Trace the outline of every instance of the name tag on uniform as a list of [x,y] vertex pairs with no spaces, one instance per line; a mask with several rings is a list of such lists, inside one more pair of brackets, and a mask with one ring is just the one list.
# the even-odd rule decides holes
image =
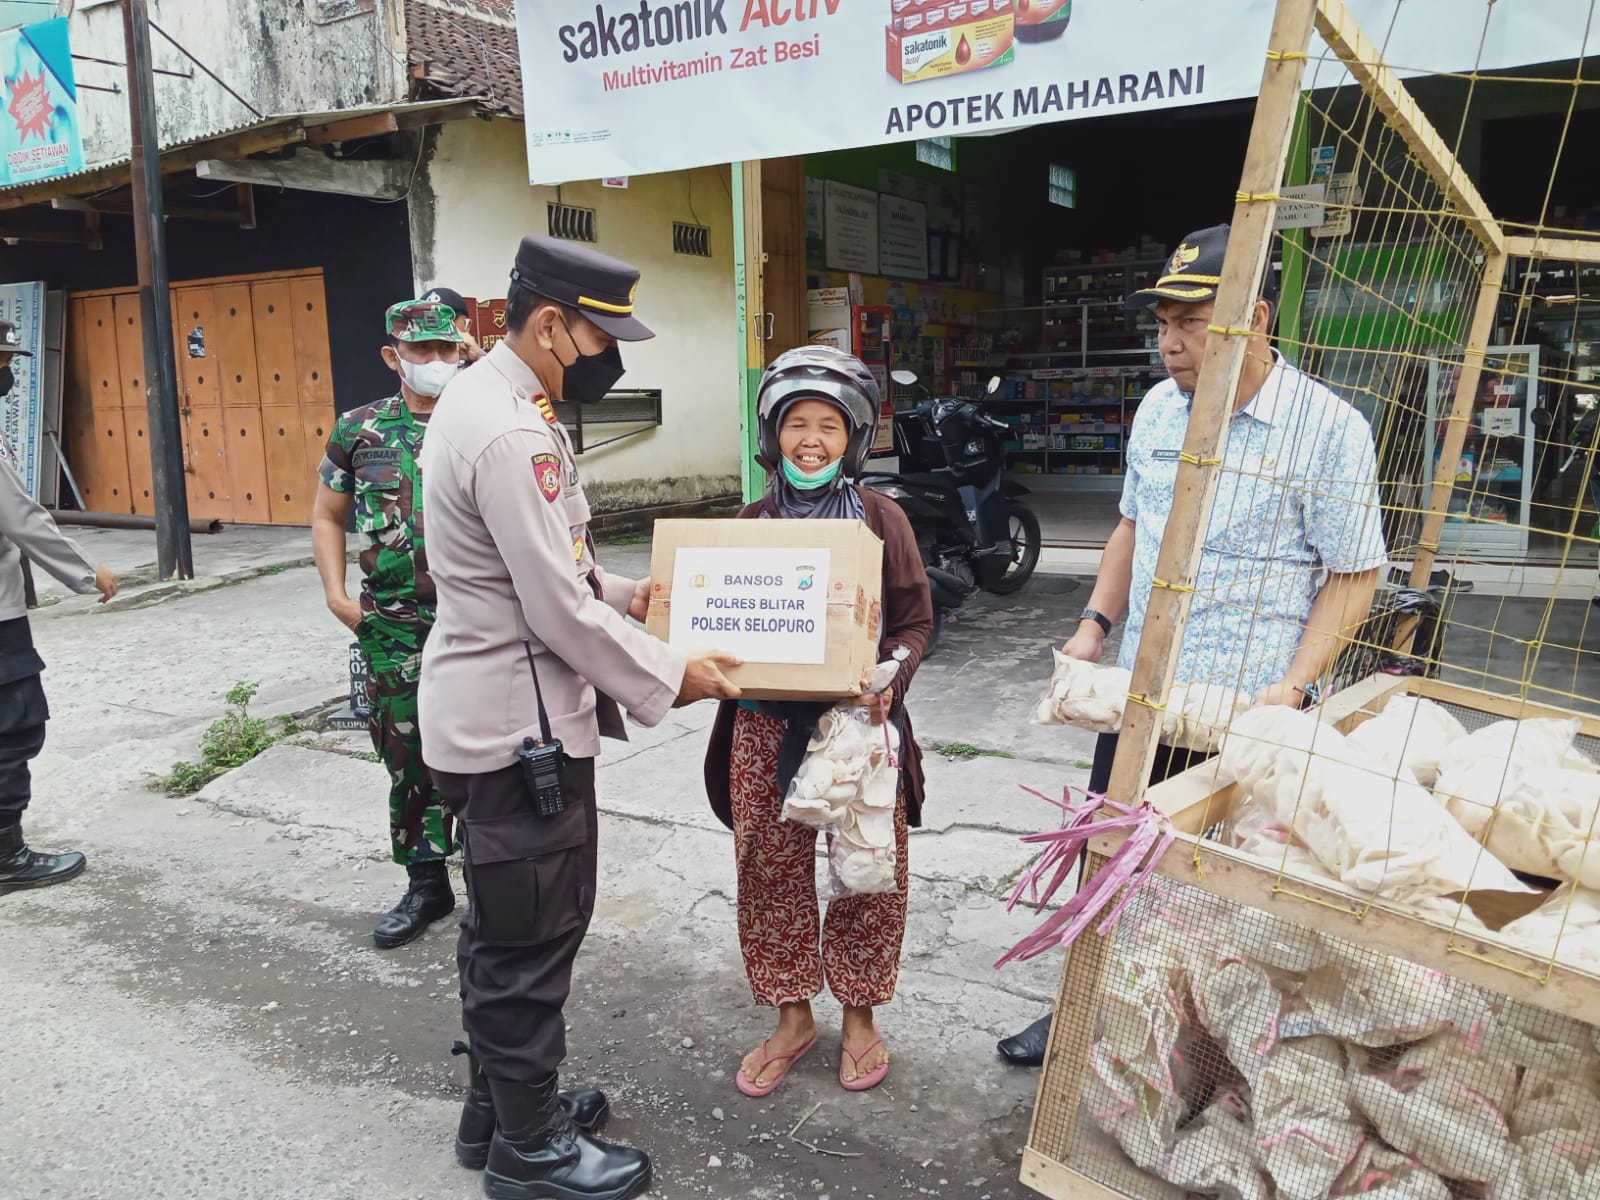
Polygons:
[[402,451],[399,447],[377,446],[364,446],[356,448],[352,456],[352,467],[399,465],[402,460]]

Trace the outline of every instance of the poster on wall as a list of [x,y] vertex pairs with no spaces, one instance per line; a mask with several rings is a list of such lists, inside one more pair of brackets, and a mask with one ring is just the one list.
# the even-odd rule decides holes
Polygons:
[[472,323],[473,335],[485,353],[505,337],[506,329],[506,300],[502,298],[474,302],[475,314]]
[[10,392],[0,403],[0,425],[15,466],[31,497],[40,499],[40,451],[45,425],[43,374],[46,290],[44,282],[0,285],[0,319],[8,321],[16,328],[24,354],[18,354],[10,360],[15,382]]
[[805,184],[806,260],[808,268],[821,269],[825,267],[825,195],[824,180],[807,177]]
[[[1191,0],[1014,5],[997,14],[992,5],[910,6],[879,0],[516,0],[530,181],[547,184],[813,153],[936,136],[984,134],[1031,125],[1245,98],[1259,93],[1274,0],[1219,0],[1197,21]],[[1406,75],[1467,69],[1488,70],[1571,58],[1575,35],[1589,24],[1589,0],[1545,0],[1473,6],[1474,18],[1461,20],[1461,0],[1347,0],[1350,11]],[[1313,37],[1308,87],[1344,87],[1350,79]],[[1018,23],[1038,26],[1019,39]]]
[[825,265],[827,269],[875,275],[879,273],[879,197],[877,192],[831,181],[825,181]]
[[927,207],[920,202],[893,196],[881,196],[879,203],[879,273],[890,278],[920,281],[929,277]]
[[18,185],[84,169],[85,163],[78,117],[77,96],[66,17],[0,31],[0,71],[3,75],[4,113],[0,117],[0,186]]

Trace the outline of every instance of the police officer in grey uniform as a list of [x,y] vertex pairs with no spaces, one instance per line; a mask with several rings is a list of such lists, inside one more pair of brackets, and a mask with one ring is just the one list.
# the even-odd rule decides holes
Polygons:
[[[606,1107],[598,1093],[560,1094],[557,1071],[566,1051],[563,1013],[574,961],[593,913],[597,871],[594,766],[602,735],[625,738],[619,706],[641,725],[655,725],[675,704],[739,695],[720,670],[738,660],[710,651],[686,656],[626,622],[645,615],[649,584],[609,574],[597,562],[576,457],[552,404],[600,400],[624,372],[618,344],[653,336],[632,313],[639,271],[587,248],[531,236],[519,247],[507,302],[507,336],[446,387],[421,454],[429,557],[437,594],[436,625],[424,651],[420,695],[423,753],[439,791],[463,827],[466,882],[471,904],[458,947],[463,1013],[477,1083],[463,1113],[456,1153],[469,1166],[486,1159],[485,1193],[500,1200],[624,1200],[648,1187],[652,1169],[645,1153],[593,1138],[583,1118]],[[471,1153],[486,1124],[494,1130],[482,1160]],[[560,744],[559,770],[553,770],[547,738]]]
[[[0,433],[0,893],[42,887],[69,880],[82,872],[87,862],[82,852],[42,853],[26,846],[21,820],[31,798],[30,762],[43,748],[48,709],[40,677],[44,664],[33,644],[26,608],[22,561],[24,554],[75,592],[100,592],[103,604],[117,593],[118,581],[108,567],[92,563],[77,544],[62,534],[51,517],[30,495],[14,463],[12,449]],[[0,319],[0,396],[8,395],[14,385],[13,356],[32,354],[22,348],[14,324]]]

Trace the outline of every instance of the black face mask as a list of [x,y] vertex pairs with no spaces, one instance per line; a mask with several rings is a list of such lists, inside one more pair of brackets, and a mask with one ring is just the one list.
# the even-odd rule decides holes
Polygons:
[[0,368],[0,396],[9,394],[15,385],[15,376],[12,368],[9,364]]
[[[555,359],[564,367],[560,400],[591,403],[601,400],[615,385],[625,372],[618,346],[612,344],[600,353],[587,355],[578,352],[571,363],[562,362],[558,354]],[[563,320],[563,328],[575,352],[579,348]]]

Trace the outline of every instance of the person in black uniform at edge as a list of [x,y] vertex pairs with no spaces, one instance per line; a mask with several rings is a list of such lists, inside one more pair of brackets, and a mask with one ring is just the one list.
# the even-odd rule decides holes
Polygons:
[[[81,852],[54,854],[30,850],[23,837],[22,818],[31,798],[30,761],[42,750],[49,711],[40,677],[44,664],[33,644],[26,608],[22,561],[24,554],[74,591],[83,594],[99,591],[103,603],[118,594],[118,580],[108,567],[91,563],[79,546],[60,532],[53,519],[29,494],[15,466],[11,448],[0,433],[0,893],[43,887],[70,880],[82,872],[87,861]],[[0,397],[10,394],[15,382],[11,363],[15,355],[32,356],[22,349],[15,325],[0,319]]]

